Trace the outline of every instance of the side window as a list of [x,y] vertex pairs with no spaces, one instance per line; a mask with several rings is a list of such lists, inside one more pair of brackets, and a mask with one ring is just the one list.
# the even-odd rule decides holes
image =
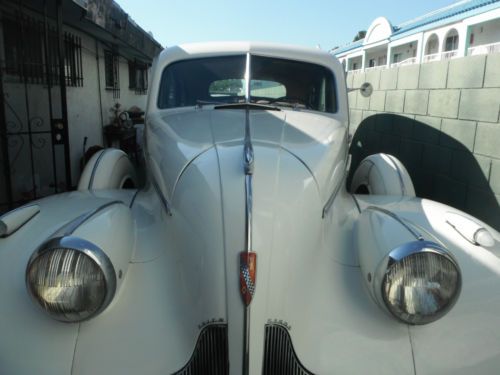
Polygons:
[[136,94],[141,94],[143,95],[147,93],[148,75],[148,68],[147,64],[136,61],[129,61],[129,89],[134,90]]
[[108,90],[113,90],[113,98],[119,98],[120,85],[119,84],[119,55],[112,51],[106,50],[104,51],[105,79],[105,88]]

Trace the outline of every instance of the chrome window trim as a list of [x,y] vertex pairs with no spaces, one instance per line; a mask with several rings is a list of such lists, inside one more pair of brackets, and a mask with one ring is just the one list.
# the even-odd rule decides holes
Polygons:
[[251,76],[250,78],[251,70],[251,55],[248,51],[246,54],[246,58],[245,77],[244,75],[245,81],[245,101],[247,104],[250,103],[250,84]]
[[29,281],[28,276],[31,266],[36,259],[46,253],[58,249],[68,249],[82,253],[92,259],[99,267],[103,273],[106,284],[106,291],[104,299],[100,307],[93,313],[84,319],[78,320],[69,320],[60,315],[56,315],[44,309],[50,316],[59,321],[73,323],[89,320],[102,312],[111,302],[115,294],[117,286],[117,282],[116,273],[111,261],[104,251],[94,244],[84,239],[74,236],[63,236],[50,239],[39,247],[32,255],[28,262],[25,275],[25,281],[28,292],[31,298],[40,306],[38,299],[33,295]]

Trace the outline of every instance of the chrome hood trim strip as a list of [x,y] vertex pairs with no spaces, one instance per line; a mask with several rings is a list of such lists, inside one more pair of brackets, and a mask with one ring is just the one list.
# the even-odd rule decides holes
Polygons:
[[[245,114],[245,135],[243,153],[243,161],[245,177],[245,195],[246,199],[245,210],[246,235],[245,242],[245,251],[248,253],[252,251],[252,207],[253,203],[252,188],[252,181],[254,169],[254,154],[250,134],[250,125],[249,110],[247,107]],[[248,375],[249,371],[249,356],[250,344],[249,340],[250,336],[250,306],[246,305],[244,311],[243,364],[243,375]],[[247,73],[249,70],[249,64],[250,56],[247,54]],[[249,85],[247,82],[247,95],[249,95]]]

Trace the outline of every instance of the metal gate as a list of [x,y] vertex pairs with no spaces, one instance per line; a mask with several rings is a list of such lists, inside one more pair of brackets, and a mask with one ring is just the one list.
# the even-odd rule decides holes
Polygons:
[[1,46],[0,91],[0,177],[0,213],[31,200],[71,189],[71,174],[68,141],[68,119],[66,97],[66,85],[82,86],[81,44],[80,39],[62,30],[62,0],[52,1],[45,0],[43,4],[43,13],[35,12],[23,6],[22,2],[8,2],[2,9],[1,15],[2,37],[0,41]]

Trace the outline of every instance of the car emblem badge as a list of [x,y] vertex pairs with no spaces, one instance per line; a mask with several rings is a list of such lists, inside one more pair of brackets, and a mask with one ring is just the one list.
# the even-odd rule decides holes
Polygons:
[[247,307],[251,303],[253,296],[255,292],[256,276],[256,258],[257,254],[254,252],[247,252],[245,251],[240,253],[240,289],[243,301]]

